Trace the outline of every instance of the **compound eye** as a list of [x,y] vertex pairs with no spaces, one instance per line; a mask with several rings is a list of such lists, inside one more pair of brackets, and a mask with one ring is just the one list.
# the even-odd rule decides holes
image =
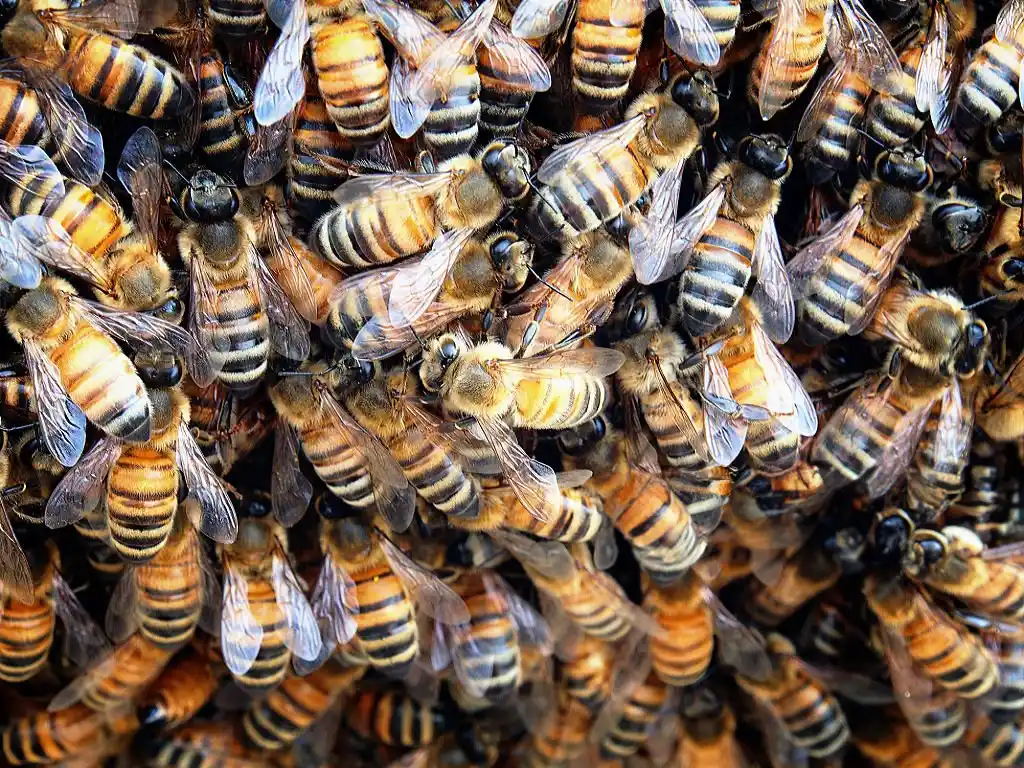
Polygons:
[[646,325],[648,313],[646,304],[643,302],[638,302],[631,310],[627,323],[628,332],[637,333],[641,331]]
[[457,345],[453,339],[446,339],[441,343],[440,352],[442,358],[449,362],[453,361],[458,355],[458,349]]

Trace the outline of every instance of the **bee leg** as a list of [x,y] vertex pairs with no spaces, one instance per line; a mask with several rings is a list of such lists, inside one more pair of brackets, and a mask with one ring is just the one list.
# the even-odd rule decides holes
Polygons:
[[524,332],[522,342],[514,357],[519,358],[525,357],[526,353],[539,332],[540,326],[546,314],[548,306],[546,302],[537,307],[537,308],[533,319]]

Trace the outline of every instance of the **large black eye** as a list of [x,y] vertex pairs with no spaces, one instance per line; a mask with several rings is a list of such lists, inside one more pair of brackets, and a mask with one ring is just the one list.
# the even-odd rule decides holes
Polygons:
[[944,556],[945,548],[941,542],[933,539],[924,539],[917,543],[923,555],[924,564],[927,566],[933,565]]
[[592,422],[592,438],[595,442],[604,438],[607,431],[607,425],[603,417],[597,417]]
[[441,343],[439,351],[443,361],[448,365],[458,357],[458,346],[454,340],[455,339],[447,338]]
[[139,369],[140,376],[147,387],[162,389],[176,386],[181,382],[184,372],[179,359],[175,358],[164,365]]
[[512,253],[513,241],[511,237],[506,236],[502,236],[493,241],[490,246],[490,254],[493,268],[500,270],[510,261]]
[[368,361],[361,361],[357,361],[358,369],[358,373],[357,378],[360,383],[366,383],[373,380],[375,373],[374,365]]
[[638,333],[646,327],[648,315],[648,307],[646,301],[638,301],[632,306],[627,322],[627,331],[630,333]]
[[507,144],[500,142],[495,142],[484,154],[481,160],[482,167],[489,175],[493,176],[501,172],[503,165],[501,155]]
[[331,493],[326,492],[321,494],[314,500],[314,509],[321,518],[325,520],[333,520],[342,519],[348,516],[349,510],[347,506],[339,499]]
[[1005,261],[1003,265],[1003,272],[1006,277],[1012,280],[1018,280],[1024,273],[1024,259],[1014,258],[1010,258]]

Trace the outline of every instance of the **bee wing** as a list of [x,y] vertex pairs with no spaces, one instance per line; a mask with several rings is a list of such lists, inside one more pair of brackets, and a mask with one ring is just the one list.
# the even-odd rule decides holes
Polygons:
[[650,284],[662,281],[676,274],[685,268],[698,241],[714,224],[726,194],[726,185],[724,181],[712,189],[702,201],[684,216],[676,222],[670,231],[671,241],[665,254],[665,260],[659,264],[657,260],[641,266],[634,259],[634,269],[639,268],[636,279],[643,284]]
[[101,502],[109,472],[120,456],[122,445],[121,440],[104,435],[83,458],[64,475],[49,497],[44,514],[44,521],[49,528],[63,527],[78,521]]
[[646,126],[649,119],[647,113],[642,113],[613,127],[599,131],[558,147],[546,158],[537,171],[537,179],[543,184],[550,184],[568,168],[577,163],[597,162],[610,148],[630,144]]
[[34,145],[14,146],[0,139],[0,176],[10,184],[22,190],[28,197],[29,201],[37,198],[46,213],[46,202],[63,198],[65,194],[65,187],[63,177],[48,154],[39,147]]
[[499,69],[512,75],[517,86],[526,86],[537,93],[547,91],[551,85],[551,74],[547,64],[537,51],[512,33],[505,25],[493,18],[484,35],[483,44],[487,49],[489,57],[499,64]]
[[1003,377],[998,388],[981,404],[982,410],[1012,406],[1024,393],[1024,353],[1015,360],[1010,369]]
[[306,661],[317,660],[322,648],[322,643],[318,624],[303,590],[285,556],[282,552],[276,550],[272,557],[272,583],[277,604],[285,616],[286,627],[285,636],[285,645],[298,657]]
[[768,51],[765,57],[766,67],[762,77],[758,100],[759,111],[763,120],[769,120],[778,110],[780,105],[770,105],[768,84],[779,82],[789,82],[793,79],[789,70],[797,44],[797,30],[806,13],[805,0],[778,0],[777,13],[771,27]]
[[686,161],[680,161],[660,175],[652,184],[650,190],[651,203],[648,214],[635,223],[629,234],[629,246],[638,280],[642,283],[649,282],[645,279],[651,275],[658,275],[669,261],[673,239],[672,232],[676,221],[679,193]]
[[648,635],[655,635],[662,632],[662,628],[652,616],[631,601],[617,581],[607,574],[602,572],[595,572],[585,571],[585,578],[589,578],[593,589],[603,594],[616,608],[616,613],[623,617],[638,631]]
[[488,535],[506,549],[525,566],[535,570],[542,575],[553,580],[563,581],[574,577],[578,570],[574,559],[563,543],[552,541],[536,541],[525,536],[509,531],[491,531]]
[[396,134],[403,139],[412,137],[421,128],[429,113],[431,106],[439,97],[437,85],[427,79],[424,73],[412,67],[404,58],[396,58],[392,66],[389,85],[390,93],[389,103],[391,122]]
[[963,461],[970,449],[974,408],[966,402],[957,377],[953,377],[941,399],[938,422],[934,437],[934,462],[939,465],[956,466]]
[[799,299],[805,295],[808,282],[818,271],[826,257],[846,246],[855,234],[864,212],[863,206],[858,204],[853,207],[825,233],[800,250],[788,264],[786,268],[794,297]]
[[252,666],[260,650],[263,637],[263,628],[255,619],[250,608],[248,598],[248,585],[245,577],[229,559],[225,558],[223,573],[223,591],[220,642],[224,661],[229,670],[236,676],[245,674]]
[[961,78],[961,74],[963,66],[963,50],[955,50],[945,59],[944,66],[940,67],[937,92],[930,108],[930,115],[934,129],[937,135],[944,134],[951,126],[955,93]]
[[0,581],[5,589],[26,603],[33,602],[34,582],[32,576],[31,569],[24,551],[18,541],[6,509],[0,509],[0,568]]
[[553,510],[557,510],[562,502],[555,473],[549,466],[532,458],[524,451],[510,427],[500,420],[478,419],[477,424],[495,454],[506,481],[526,510],[540,522],[549,522]]
[[498,474],[500,470],[496,457],[485,455],[489,452],[483,450],[488,444],[470,435],[468,430],[458,429],[446,429],[446,424],[431,413],[420,407],[410,397],[401,401],[405,412],[415,424],[417,429],[430,441],[442,444],[451,453],[457,456],[466,469],[476,474]]
[[435,48],[445,40],[445,36],[434,25],[410,8],[388,0],[363,0],[363,7],[379,24],[384,35],[392,42],[402,58],[415,66],[419,66]]
[[867,676],[837,667],[810,664],[801,659],[798,663],[805,673],[819,682],[826,688],[858,703],[870,706],[879,706],[891,704],[894,700],[892,687]]
[[193,379],[201,388],[212,383],[214,374],[222,368],[224,361],[224,355],[228,350],[229,342],[226,336],[220,336],[217,332],[219,325],[217,318],[217,308],[219,301],[219,293],[208,270],[205,258],[194,255],[191,262],[190,297],[188,312],[188,327],[203,349],[207,351],[210,368],[208,376],[197,379],[195,373],[190,371]]
[[47,448],[60,464],[67,467],[74,467],[84,449],[86,433],[86,418],[84,413],[71,399],[63,385],[57,367],[33,340],[22,340],[26,363],[31,375],[34,393],[37,400],[37,411],[41,433]]
[[[867,279],[878,282],[874,292],[864,300],[864,293],[861,287],[851,285],[846,294],[846,319],[850,324],[849,335],[860,334],[872,319],[893,275],[897,264],[911,233],[910,228],[905,228],[903,232],[885,242],[879,250],[878,258]],[[858,299],[863,301],[863,312],[859,319],[854,320],[851,313],[857,310],[854,305],[862,303]]]
[[47,711],[56,712],[69,708],[81,699],[84,695],[93,690],[105,680],[109,679],[114,672],[117,664],[118,659],[117,646],[111,649],[105,655],[94,660],[85,671],[54,696],[47,706]]
[[356,621],[360,608],[356,599],[356,585],[343,566],[328,553],[325,557],[318,579],[314,587],[311,602],[313,612],[320,626],[324,643],[332,653],[337,645],[349,642],[355,634],[357,628]]
[[117,177],[131,197],[134,228],[153,253],[157,253],[161,201],[164,197],[165,180],[163,170],[163,162],[159,140],[153,130],[145,126],[138,129],[129,139],[122,153],[117,169]]
[[281,263],[281,280],[279,285],[293,307],[303,319],[310,323],[317,322],[317,303],[307,273],[303,268],[303,264],[275,211],[273,210],[263,216],[263,220],[267,234],[267,248],[270,254]]
[[511,33],[517,37],[527,39],[544,37],[560,27],[565,19],[573,0],[523,0],[516,9],[511,21]]
[[702,595],[712,614],[714,631],[718,640],[718,656],[723,663],[735,669],[739,674],[754,680],[764,680],[771,676],[773,667],[771,659],[767,652],[764,638],[757,630],[747,626],[733,615],[708,587],[702,589]]
[[613,691],[608,700],[598,712],[588,736],[588,741],[593,744],[598,744],[611,733],[622,717],[623,711],[634,692],[647,678],[650,673],[652,664],[645,637],[633,637],[618,661]]
[[[903,72],[898,58],[884,33],[858,0],[836,0],[836,12],[829,27],[828,41],[830,54],[836,61],[848,51],[854,52],[857,70],[877,89],[887,93],[893,88],[892,76]],[[837,23],[837,16],[841,16],[843,23]]]
[[296,310],[257,251],[254,245],[250,245],[248,256],[250,263],[249,277],[252,288],[256,291],[267,314],[271,346],[278,354],[293,360],[305,360],[309,355],[309,325]]
[[489,592],[494,593],[505,606],[516,627],[518,640],[522,644],[532,645],[539,649],[543,655],[550,655],[554,650],[554,640],[546,621],[529,603],[518,595],[498,573],[488,570],[481,574],[486,588]]
[[[707,454],[703,454],[703,442],[700,438],[697,428],[672,385],[668,380],[660,362],[654,360],[653,365],[656,374],[657,386],[663,393],[672,420],[678,431],[682,433],[686,442],[698,449],[698,454],[705,458]],[[680,382],[676,381],[680,387],[685,386]]]
[[413,173],[400,171],[390,174],[370,174],[349,178],[336,189],[333,196],[335,201],[341,205],[356,201],[364,202],[372,196],[375,200],[400,199],[415,197],[431,197],[437,194],[451,182],[452,176],[450,172],[432,173]]
[[70,302],[101,330],[123,342],[135,346],[149,346],[168,347],[185,360],[191,377],[200,387],[212,380],[210,359],[206,351],[191,333],[177,325],[146,313],[122,311],[76,297],[71,297]]
[[726,368],[717,355],[709,355],[705,360],[703,368],[704,436],[710,456],[718,465],[727,466],[738,456],[744,445],[747,431],[747,423],[739,415],[739,406],[733,399]]
[[[107,275],[98,262],[78,247],[57,220],[42,215],[25,215],[17,218],[10,224],[10,238],[1,251],[10,258],[16,269],[19,264],[35,264],[35,270],[29,269],[29,279],[33,281],[40,262],[69,273],[105,290],[111,287]],[[4,274],[4,279],[18,286],[8,275]],[[25,284],[18,287],[31,287]]]
[[605,348],[588,347],[568,350],[560,350],[536,356],[495,361],[502,372],[509,372],[536,379],[559,379],[574,376],[588,376],[601,379],[614,373],[622,366],[625,356],[617,350]]
[[289,142],[293,134],[295,110],[291,110],[279,120],[267,125],[257,123],[255,132],[252,137],[243,162],[243,179],[247,186],[259,186],[268,182],[281,170],[289,155]]
[[185,420],[181,420],[178,427],[176,445],[176,454],[177,464],[185,480],[190,496],[195,499],[199,507],[199,530],[210,539],[220,543],[232,543],[237,535],[238,525],[234,508],[221,480],[208,465]]
[[325,392],[321,392],[321,400],[337,428],[350,439],[352,443],[359,446],[366,461],[372,483],[376,505],[392,529],[398,532],[405,531],[410,525],[415,509],[415,496],[404,473],[391,454],[380,442],[349,415],[332,396]]
[[721,52],[715,33],[705,16],[692,0],[661,0],[661,5],[665,15],[665,42],[671,50],[687,61],[711,68],[719,63]]
[[941,70],[945,62],[948,38],[948,21],[944,5],[940,2],[932,6],[931,27],[929,37],[923,48],[918,65],[915,82],[915,102],[919,112],[928,112],[938,96]]
[[497,0],[485,0],[461,23],[457,29],[430,51],[423,62],[415,62],[417,71],[434,84],[436,89],[443,95],[447,93],[448,87],[456,70],[465,64],[473,62],[476,50],[484,38],[497,7]]
[[754,322],[748,330],[752,338],[756,361],[769,385],[769,408],[780,422],[793,431],[804,436],[813,436],[817,430],[817,413],[799,378],[779,351],[760,324]]
[[388,308],[390,322],[395,325],[408,325],[419,319],[435,299],[466,244],[473,235],[473,229],[463,228],[442,233],[434,242],[427,254],[412,265],[399,268],[391,286]]
[[1011,0],[1005,3],[997,16],[995,28],[995,38],[1005,43],[1012,44],[1019,34],[1024,22],[1024,0]]
[[896,699],[912,723],[921,717],[924,706],[931,697],[932,691],[931,680],[919,673],[901,635],[893,628],[880,624],[879,626],[883,649]]
[[419,609],[438,622],[448,625],[467,624],[470,620],[470,614],[462,599],[433,573],[412,560],[386,537],[380,534],[377,539],[392,570],[405,586]]
[[294,0],[285,19],[276,19],[283,22],[279,36],[267,58],[254,92],[253,104],[254,114],[258,123],[265,126],[274,124],[286,117],[305,95],[305,79],[302,69],[303,51],[310,38],[310,30],[304,0]]
[[791,288],[774,222],[773,215],[766,215],[763,220],[754,249],[752,265],[757,281],[752,293],[752,298],[761,311],[762,321],[770,337],[781,345],[788,340],[792,333],[795,321],[795,307]]
[[919,444],[932,404],[928,402],[926,406],[915,408],[903,416],[894,430],[879,459],[878,463],[864,483],[870,499],[881,498],[903,475]]
[[[464,304],[454,301],[445,301],[432,303],[414,323],[396,323],[377,317],[372,317],[360,330],[353,343],[351,353],[356,360],[369,361],[384,359],[400,353],[412,346],[418,344],[418,339],[429,338],[459,318],[466,314],[467,310]],[[387,270],[390,274],[394,274],[399,270]]]
[[135,577],[135,568],[131,566],[126,566],[111,596],[105,615],[104,629],[108,637],[115,643],[122,643],[136,631],[140,624],[140,618],[138,612],[138,593]]
[[284,527],[289,528],[300,520],[305,513],[314,493],[312,485],[302,472],[299,462],[299,449],[297,437],[294,430],[281,420],[276,426],[271,483],[272,506],[276,517]]
[[844,78],[851,65],[852,53],[850,57],[845,55],[835,60],[832,68],[815,91],[798,125],[796,138],[797,142],[806,142],[817,134],[822,125],[831,114],[836,95],[842,88]]
[[139,9],[137,0],[88,0],[83,3],[70,8],[57,10],[53,13],[62,23],[87,28],[101,29],[124,39],[130,39],[139,32]]
[[435,637],[444,636],[444,648],[438,651],[436,661],[441,662],[447,656],[460,685],[471,697],[483,699],[488,695],[488,686],[495,664],[495,655],[487,651],[485,645],[474,636],[471,625],[467,624],[435,625],[441,627],[441,633],[435,632]]
[[59,572],[55,571],[53,577],[53,603],[56,614],[61,620],[64,626],[65,640],[64,650],[67,657],[79,667],[84,667],[92,660],[106,653],[110,647],[110,643]]

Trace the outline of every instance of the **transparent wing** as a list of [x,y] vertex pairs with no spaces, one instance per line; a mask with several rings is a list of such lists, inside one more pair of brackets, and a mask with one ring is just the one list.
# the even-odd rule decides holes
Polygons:
[[200,511],[200,521],[199,530],[210,539],[220,543],[232,543],[237,536],[238,524],[234,508],[221,479],[210,468],[192,434],[186,421],[182,420],[177,428],[176,453],[177,464],[184,478],[190,495],[198,503]]
[[545,577],[558,581],[564,581],[574,578],[577,573],[576,562],[563,543],[551,541],[535,541],[525,536],[508,531],[492,531],[488,535],[506,549],[525,566],[535,570]]
[[423,125],[432,105],[439,97],[437,85],[427,79],[420,70],[413,69],[404,58],[396,58],[392,66],[389,86],[390,90],[390,99],[389,103],[391,122],[396,134],[403,139],[412,137]]
[[162,155],[159,141],[153,130],[147,127],[141,127],[130,137],[122,153],[117,170],[118,178],[132,198],[132,219],[135,231],[143,240],[153,253],[157,253],[159,230],[160,208],[164,195],[165,184]]
[[832,228],[799,251],[786,267],[793,295],[798,299],[805,295],[808,282],[818,271],[826,258],[834,254],[847,245],[854,236],[864,212],[863,206],[859,204],[852,207]]
[[564,21],[572,0],[523,0],[516,9],[511,21],[511,33],[520,38],[528,39],[544,37],[559,28]]
[[292,360],[305,360],[310,353],[309,324],[296,310],[257,251],[255,245],[251,243],[248,253],[250,268],[249,275],[252,287],[260,297],[268,318],[270,342],[275,352]]
[[767,382],[770,392],[768,409],[777,409],[774,414],[786,427],[803,436],[813,436],[817,430],[817,413],[799,378],[760,325],[755,322],[748,330],[752,339],[756,360]]
[[0,563],[0,580],[6,590],[28,602],[33,600],[34,584],[30,567],[26,555],[18,541],[6,509],[0,508]]
[[551,184],[567,169],[578,163],[598,162],[611,148],[626,145],[633,141],[646,126],[649,119],[647,113],[642,113],[613,127],[586,136],[559,147],[546,158],[537,172],[537,179],[543,184]]
[[435,575],[410,559],[388,539],[380,534],[377,539],[386,558],[393,571],[404,584],[418,607],[428,616],[443,624],[450,625],[467,624],[470,620],[470,614],[461,598]]
[[767,120],[774,116],[782,104],[771,104],[769,85],[781,82],[791,82],[796,73],[791,70],[793,61],[802,61],[798,56],[794,57],[798,41],[796,33],[806,13],[804,0],[779,0],[777,14],[771,28],[767,54],[765,58],[766,66],[762,78],[758,98],[759,111],[763,120]]
[[251,668],[259,652],[263,637],[263,629],[253,616],[248,601],[248,586],[245,577],[231,561],[227,560],[224,565],[221,634],[221,649],[225,664],[234,675],[243,675]]
[[705,360],[703,371],[704,403],[704,435],[710,455],[718,465],[727,466],[736,459],[744,445],[747,431],[747,423],[738,416],[739,406],[734,402],[725,365],[714,355],[709,355]]
[[204,257],[194,254],[191,262],[190,297],[188,312],[188,327],[198,342],[207,352],[210,363],[210,375],[208,379],[196,380],[193,373],[193,378],[199,386],[208,386],[212,381],[212,374],[223,367],[225,353],[229,351],[229,337],[216,333],[219,326],[217,308],[219,301],[219,295],[211,276]]
[[305,5],[302,0],[296,0],[292,4],[280,34],[265,63],[254,92],[254,114],[258,123],[262,125],[272,125],[286,117],[305,95],[305,80],[302,68],[303,51],[311,36]]
[[915,101],[919,112],[929,112],[938,95],[939,91],[941,71],[945,62],[948,37],[948,21],[943,3],[937,3],[932,6],[931,28],[930,35],[921,54],[917,69],[915,85]]
[[487,590],[497,596],[500,602],[503,603],[517,630],[519,643],[535,646],[546,656],[554,652],[554,640],[546,621],[530,604],[516,593],[500,575],[493,571],[487,570],[481,574]]
[[[851,301],[846,306],[846,319],[850,324],[849,335],[855,335],[861,333],[873,317],[895,271],[896,266],[910,237],[911,229],[906,227],[900,234],[886,241],[879,250],[878,257],[873,268],[869,273],[868,279],[876,284],[875,291],[864,299],[864,293],[861,288],[851,285],[846,294]],[[852,314],[856,310],[852,303],[862,304],[863,310],[859,318],[854,318]]]
[[420,318],[437,296],[462,250],[473,234],[473,229],[459,229],[441,233],[425,256],[410,266],[399,268],[392,284],[389,300],[389,320],[394,325],[408,325]]
[[490,24],[497,6],[497,0],[484,0],[454,32],[430,51],[423,62],[416,62],[416,72],[421,77],[432,84],[434,89],[444,97],[448,94],[453,77],[458,68],[473,62],[476,50],[482,41]]
[[[662,281],[680,272],[685,268],[698,241],[714,224],[727,192],[727,181],[723,181],[709,192],[703,200],[677,222],[671,232],[671,241],[664,263],[645,265],[637,273],[637,280],[642,284],[650,284]],[[634,268],[638,266],[634,261]]]
[[547,64],[537,51],[512,33],[504,24],[493,19],[484,35],[483,42],[491,59],[498,64],[498,69],[511,75],[517,85],[525,86],[534,91],[541,92],[547,91],[551,85],[551,75]]
[[32,378],[33,389],[37,402],[37,409],[41,434],[48,450],[62,466],[73,467],[81,456],[85,446],[86,430],[86,418],[84,412],[73,402],[63,386],[58,369],[33,340],[22,340],[26,363]]
[[389,0],[363,0],[364,8],[380,25],[382,31],[395,46],[401,57],[416,66],[423,62],[430,53],[445,40],[445,36],[427,20],[408,7]]
[[836,96],[842,88],[844,79],[850,66],[851,57],[845,56],[836,61],[826,77],[822,81],[812,96],[798,126],[796,140],[800,142],[806,142],[816,135],[827,118],[831,115]]
[[62,621],[65,631],[65,653],[70,660],[79,667],[83,667],[109,650],[110,645],[100,629],[59,572],[55,571],[53,577],[53,601],[56,614]]
[[685,60],[710,68],[714,67],[719,63],[721,52],[715,33],[705,16],[692,0],[661,0],[661,5],[665,15],[665,41],[669,48]]
[[0,176],[10,184],[22,190],[29,198],[38,200],[40,207],[44,207],[48,199],[59,199],[64,197],[65,193],[64,179],[47,153],[36,145],[14,146],[0,139]]
[[995,37],[1002,42],[1010,44],[1014,42],[1024,26],[1024,0],[1010,0],[1004,4],[997,17],[995,29]]
[[940,68],[938,88],[930,109],[930,115],[935,132],[939,135],[944,134],[950,127],[952,120],[953,106],[956,90],[960,81],[963,64],[963,52],[961,48],[953,51],[946,59],[945,66]]
[[[398,354],[419,343],[420,339],[429,338],[468,312],[464,303],[453,301],[445,301],[432,303],[414,323],[406,324],[393,324],[389,321],[376,317],[371,318],[360,330],[353,343],[351,352],[354,359],[370,361],[384,359]],[[398,270],[388,270],[393,275]]]
[[4,214],[0,219],[0,279],[16,287],[31,290],[40,284],[42,276],[39,254],[15,232],[14,223]]
[[284,554],[276,550],[272,558],[272,583],[277,604],[284,614],[286,623],[285,644],[297,657],[306,661],[316,661],[323,647],[318,624],[302,588]]
[[597,378],[608,376],[616,372],[622,365],[625,359],[623,354],[617,350],[604,348],[588,347],[576,349],[561,350],[525,358],[495,360],[496,364],[503,373],[513,373],[534,379],[557,379],[574,376],[587,376]]
[[961,465],[970,449],[973,420],[973,409],[965,400],[958,378],[954,376],[941,398],[939,416],[933,439],[934,462],[938,465],[957,466]]
[[673,240],[673,230],[676,220],[679,196],[685,161],[680,161],[660,175],[650,187],[651,204],[648,214],[635,223],[629,234],[629,246],[638,281],[644,284],[651,282],[650,277],[662,274],[669,262]]
[[774,222],[774,218],[771,214],[764,216],[753,254],[752,269],[758,280],[752,292],[752,299],[761,311],[761,319],[770,337],[781,345],[788,340],[792,333],[795,321],[795,307],[791,288]]
[[136,631],[141,623],[141,619],[138,610],[138,590],[136,584],[135,567],[126,566],[110,598],[105,616],[105,622],[104,627],[107,635],[114,643],[122,643]]
[[498,460],[506,481],[526,510],[540,522],[547,522],[561,506],[561,497],[555,473],[550,467],[530,457],[520,445],[513,431],[502,421],[478,418],[477,423]]
[[592,588],[606,596],[612,605],[616,606],[616,612],[622,616],[636,629],[646,634],[653,635],[660,633],[662,629],[648,613],[631,601],[617,581],[607,574],[584,571],[585,577],[590,579],[592,583]]
[[59,528],[76,522],[100,504],[105,490],[108,474],[121,454],[122,442],[116,438],[104,435],[80,461],[67,472],[55,488],[48,499],[44,514],[44,521],[49,528]]
[[272,258],[276,259],[281,266],[279,270],[280,278],[278,284],[297,313],[310,324],[317,321],[317,302],[307,274],[303,267],[302,260],[296,251],[277,214],[276,209],[270,209],[263,217],[264,227],[267,234],[267,248]]
[[79,248],[57,220],[41,215],[23,215],[14,220],[10,228],[10,239],[2,247],[2,251],[14,265],[33,261],[38,271],[38,261],[76,276],[101,289],[109,290],[110,284],[106,273],[101,264]]
[[470,434],[470,430],[448,428],[446,423],[418,405],[413,398],[405,398],[402,403],[405,414],[410,418],[419,432],[431,442],[441,444],[449,454],[458,456],[464,468],[476,474],[498,474],[500,470],[495,457],[489,455],[488,444]]
[[325,557],[318,579],[314,587],[311,602],[313,613],[321,628],[323,642],[331,653],[337,645],[346,643],[354,637],[357,628],[356,619],[360,609],[355,598],[355,583],[345,569],[328,553]]
[[334,199],[341,206],[353,201],[364,201],[371,197],[377,200],[400,200],[410,198],[433,197],[451,183],[453,176],[448,172],[419,174],[405,172],[396,172],[392,174],[371,174],[353,177],[342,183],[334,192]]
[[[101,29],[124,39],[130,39],[140,32],[140,11],[137,0],[89,0],[67,8],[61,8],[50,13],[64,24],[73,25],[85,28]],[[154,3],[165,7],[167,3]]]
[[257,123],[256,130],[249,144],[243,164],[243,179],[247,186],[259,186],[270,181],[283,167],[289,156],[289,143],[293,135],[295,109],[277,121],[267,125]]
[[[656,374],[657,386],[662,392],[674,425],[683,436],[686,443],[695,447],[700,455],[703,448],[703,442],[700,438],[698,430],[682,398],[690,399],[689,393],[681,382],[670,382],[667,378],[660,362],[656,360],[651,362]],[[692,407],[696,408],[695,402]]]
[[893,73],[900,73],[902,69],[897,56],[884,33],[858,0],[837,0],[837,7],[849,32],[850,38],[842,50],[851,50],[855,52],[857,69],[875,88],[887,92],[891,87]]
[[733,615],[709,588],[704,588],[701,593],[712,614],[714,630],[718,640],[718,655],[722,662],[735,669],[744,676],[756,680],[764,680],[771,676],[773,668],[771,659],[766,650],[765,640],[757,630],[747,626]]
[[877,464],[864,483],[870,499],[880,498],[903,476],[919,444],[932,405],[930,401],[926,406],[916,408],[905,414],[893,432]]
[[313,495],[313,486],[302,472],[299,462],[299,449],[297,437],[293,429],[280,420],[276,426],[271,483],[271,491],[272,505],[278,521],[286,528],[290,527],[300,520],[306,512]]

